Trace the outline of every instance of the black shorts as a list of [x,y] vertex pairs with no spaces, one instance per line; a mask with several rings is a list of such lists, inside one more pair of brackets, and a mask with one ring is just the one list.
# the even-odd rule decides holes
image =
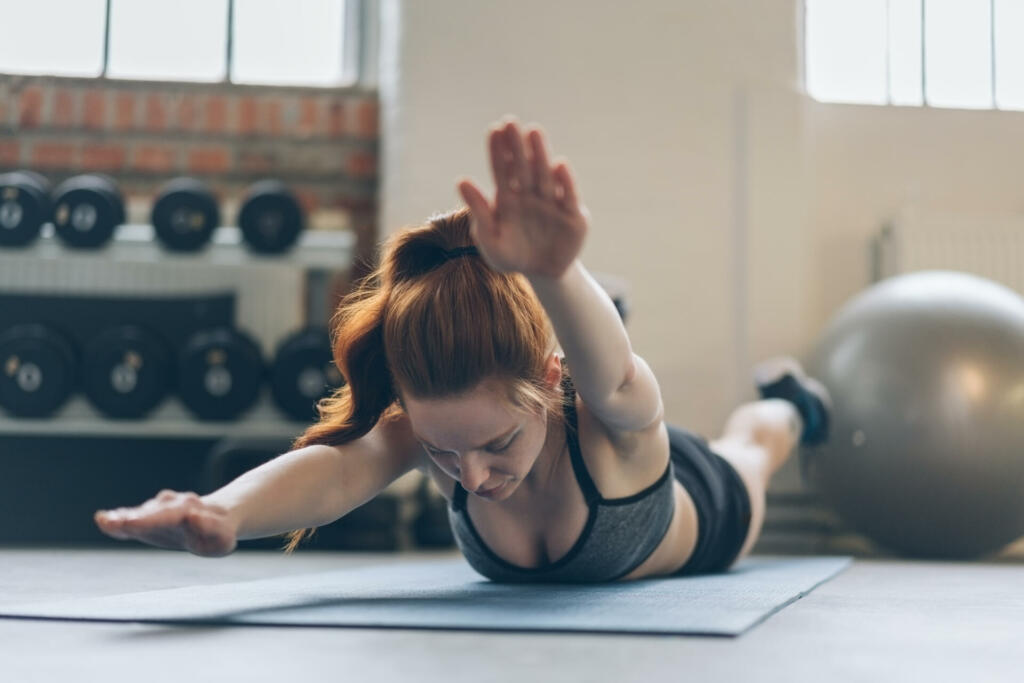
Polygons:
[[749,495],[739,475],[729,462],[711,450],[705,439],[684,429],[667,424],[674,477],[683,485],[694,501],[698,517],[698,539],[692,556],[676,574],[683,575],[711,573],[724,571],[736,560],[750,528],[751,514]]

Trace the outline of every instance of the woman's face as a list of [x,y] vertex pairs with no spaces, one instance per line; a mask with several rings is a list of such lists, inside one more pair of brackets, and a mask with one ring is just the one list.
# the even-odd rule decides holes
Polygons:
[[497,380],[484,380],[473,390],[454,398],[425,400],[405,399],[404,403],[414,434],[433,461],[452,478],[458,480],[466,491],[488,500],[498,501],[507,499],[530,472],[543,449],[547,434],[547,413],[533,414],[517,410],[510,406]]

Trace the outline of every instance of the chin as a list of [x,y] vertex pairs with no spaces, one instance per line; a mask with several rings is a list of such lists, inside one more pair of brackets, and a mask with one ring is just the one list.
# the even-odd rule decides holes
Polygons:
[[508,483],[499,491],[491,495],[484,495],[474,494],[483,500],[490,502],[498,502],[506,500],[513,494],[517,487],[518,483],[514,479]]

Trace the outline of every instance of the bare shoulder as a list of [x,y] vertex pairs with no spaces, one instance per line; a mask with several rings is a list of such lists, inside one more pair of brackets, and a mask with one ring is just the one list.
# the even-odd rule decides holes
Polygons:
[[388,453],[383,457],[393,457],[401,459],[409,469],[417,469],[429,476],[444,496],[450,500],[454,492],[455,481],[447,475],[428,457],[412,431],[411,422],[404,413],[386,421],[379,422],[373,431],[378,433],[379,447],[382,453]]
[[659,411],[655,419],[641,429],[633,430],[617,429],[607,424],[589,408],[577,394],[576,401],[580,449],[588,469],[602,495],[607,498],[623,497],[635,494],[657,480],[667,467],[669,450],[668,436],[663,417],[663,411]]
[[422,469],[425,454],[413,434],[410,421],[403,413],[386,419],[382,419],[364,436],[339,448],[346,452],[349,467],[375,470],[387,475],[397,476],[414,469]]

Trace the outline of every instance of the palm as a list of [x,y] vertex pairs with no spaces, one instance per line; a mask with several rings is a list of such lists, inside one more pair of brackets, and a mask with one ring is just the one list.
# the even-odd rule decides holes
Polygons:
[[542,134],[536,129],[523,136],[513,122],[490,133],[490,157],[497,190],[493,204],[469,181],[460,182],[459,188],[473,216],[473,235],[478,247],[491,266],[500,271],[557,277],[565,272],[580,252],[587,230],[587,220],[583,209],[579,206],[571,173],[564,162],[552,166],[548,159]]

